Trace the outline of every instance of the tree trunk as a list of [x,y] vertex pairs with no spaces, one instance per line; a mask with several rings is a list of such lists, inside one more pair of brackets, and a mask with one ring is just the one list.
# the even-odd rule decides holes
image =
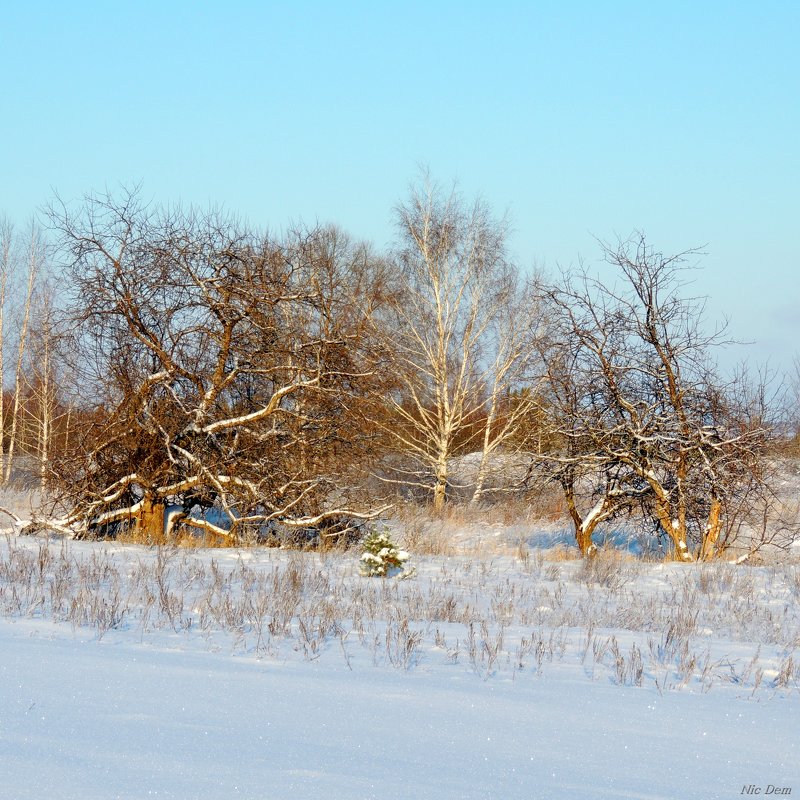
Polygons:
[[447,497],[447,451],[444,447],[439,450],[439,456],[436,465],[436,484],[433,488],[433,510],[439,515],[444,509],[444,504]]
[[596,552],[596,548],[592,540],[592,536],[595,525],[583,526],[584,525],[576,526],[575,533],[576,541],[579,548],[580,552],[583,557],[590,557]]
[[651,487],[656,495],[655,506],[655,514],[663,530],[670,538],[673,543],[676,560],[685,562],[694,560],[687,545],[687,531],[685,519],[673,518],[670,512],[672,508],[666,493],[660,485],[651,481]]
[[437,475],[437,482],[434,488],[433,501],[433,510],[438,514],[442,512],[444,508],[446,497],[446,489],[447,481],[446,476],[442,477]]
[[484,428],[483,435],[482,451],[479,466],[477,471],[475,488],[471,500],[471,505],[475,506],[479,504],[481,500],[489,466],[489,462],[492,446],[492,437],[494,422],[497,415],[497,388],[496,384],[492,396],[491,403]]
[[51,374],[49,330],[45,334],[42,358],[42,382],[40,388],[41,393],[40,404],[40,425],[38,445],[40,490],[43,498],[47,484],[52,426],[53,408],[51,381]]
[[476,475],[475,488],[470,502],[472,506],[478,506],[481,500],[489,466],[490,446],[490,436],[494,413],[494,402],[485,427],[483,446],[480,460]]
[[136,531],[138,535],[149,540],[160,541],[164,539],[165,515],[165,507],[163,502],[159,501],[154,501],[151,496],[145,496],[140,509],[135,520]]
[[573,480],[567,479],[561,482],[569,514],[574,524],[576,541],[582,557],[587,557],[593,555],[596,549],[592,541],[592,534],[600,520],[600,514],[591,515],[589,519],[584,520],[578,510],[575,495]]
[[485,451],[482,455],[480,464],[477,473],[475,487],[470,503],[473,507],[479,505],[482,499],[484,487],[486,479],[486,475],[488,468],[488,455]]
[[5,432],[6,421],[4,389],[5,364],[4,360],[5,342],[5,315],[6,293],[12,265],[11,258],[11,240],[12,230],[9,224],[0,219],[0,483],[4,474]]
[[700,559],[704,561],[714,557],[717,552],[717,545],[722,526],[722,505],[718,498],[713,498],[705,531],[702,545]]

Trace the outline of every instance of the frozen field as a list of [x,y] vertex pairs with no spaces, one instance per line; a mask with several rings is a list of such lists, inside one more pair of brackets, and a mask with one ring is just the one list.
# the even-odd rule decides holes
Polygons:
[[360,578],[356,556],[257,550],[196,551],[5,538],[0,546],[0,770],[3,797],[16,798],[666,798],[734,798],[748,788],[800,791],[800,570],[792,564],[766,567],[640,563],[604,554],[591,566],[543,557],[417,557],[415,577],[403,581]]

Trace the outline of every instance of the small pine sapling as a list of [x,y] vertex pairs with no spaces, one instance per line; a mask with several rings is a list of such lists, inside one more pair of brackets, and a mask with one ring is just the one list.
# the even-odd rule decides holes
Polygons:
[[410,558],[409,553],[399,549],[391,540],[387,531],[374,531],[365,538],[363,543],[364,551],[360,558],[360,571],[362,576],[371,577],[375,576],[384,577],[400,576],[402,572],[404,577],[410,577],[414,570],[404,573],[404,564]]

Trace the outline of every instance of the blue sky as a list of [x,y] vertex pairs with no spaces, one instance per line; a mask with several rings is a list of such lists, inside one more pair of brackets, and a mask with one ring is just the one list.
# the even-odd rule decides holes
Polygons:
[[758,343],[745,351],[751,359],[785,367],[800,350],[800,259],[797,238],[800,216],[800,2],[532,2],[274,3],[220,2],[53,3],[0,0],[0,212],[21,222],[58,191],[66,200],[108,186],[141,182],[145,195],[159,201],[222,205],[276,231],[293,221],[331,221],[382,246],[392,239],[391,211],[423,163],[444,183],[456,178],[467,195],[479,194],[513,221],[512,248],[523,266],[586,263],[603,271],[595,238],[610,239],[640,229],[665,253],[702,245],[705,252],[695,291],[710,296],[709,313],[730,316],[732,334]]

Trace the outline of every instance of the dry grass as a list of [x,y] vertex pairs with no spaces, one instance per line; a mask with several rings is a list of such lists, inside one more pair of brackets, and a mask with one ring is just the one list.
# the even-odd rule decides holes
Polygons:
[[586,584],[596,584],[615,591],[621,588],[635,577],[638,572],[636,568],[638,563],[630,555],[611,548],[600,548],[589,558],[582,559],[579,570],[576,574],[577,579]]
[[511,556],[524,560],[531,556],[527,540],[530,531],[535,530],[539,521],[528,503],[519,497],[508,496],[502,504],[486,504],[475,506],[451,503],[439,514],[434,513],[429,504],[405,503],[394,509],[398,536],[407,550],[420,555],[449,556],[466,554],[478,557]]
[[456,551],[453,540],[453,527],[445,518],[437,518],[432,515],[428,507],[415,504],[405,504],[397,507],[397,518],[400,524],[400,535],[404,548],[410,552],[420,555],[447,556],[453,556]]
[[549,548],[543,552],[543,556],[544,560],[551,562],[576,561],[581,559],[580,551],[575,547],[569,547],[562,545],[558,545],[552,548]]
[[[557,661],[581,665],[589,679],[635,686],[654,686],[660,691],[691,686],[703,691],[730,682],[749,691],[800,689],[800,613],[796,599],[800,590],[797,566],[756,570],[725,564],[689,565],[652,571],[647,583],[635,580],[641,571],[658,569],[607,550],[584,562],[548,561],[536,552],[523,561],[466,557],[430,559],[421,577],[406,581],[360,578],[354,554],[262,551],[255,562],[232,558],[230,550],[218,559],[173,545],[141,550],[7,537],[0,545],[0,614],[9,617],[34,617],[93,631],[99,639],[118,629],[143,637],[165,631],[169,636],[201,634],[210,647],[224,646],[256,657],[287,658],[294,653],[309,661],[336,653],[352,668],[357,660],[408,670],[432,660],[464,667],[482,678],[528,671],[541,675]],[[746,642],[753,644],[746,660],[727,657],[729,642],[741,652]],[[724,642],[713,653],[714,638]]]
[[533,521],[557,522],[566,519],[566,510],[563,492],[555,487],[546,487],[528,497],[529,515]]
[[217,535],[207,531],[199,532],[187,526],[180,526],[177,531],[168,536],[162,531],[156,531],[134,527],[122,530],[114,536],[114,541],[123,544],[139,545],[149,547],[171,547],[175,546],[183,548],[196,549],[237,547],[242,545],[229,537]]

